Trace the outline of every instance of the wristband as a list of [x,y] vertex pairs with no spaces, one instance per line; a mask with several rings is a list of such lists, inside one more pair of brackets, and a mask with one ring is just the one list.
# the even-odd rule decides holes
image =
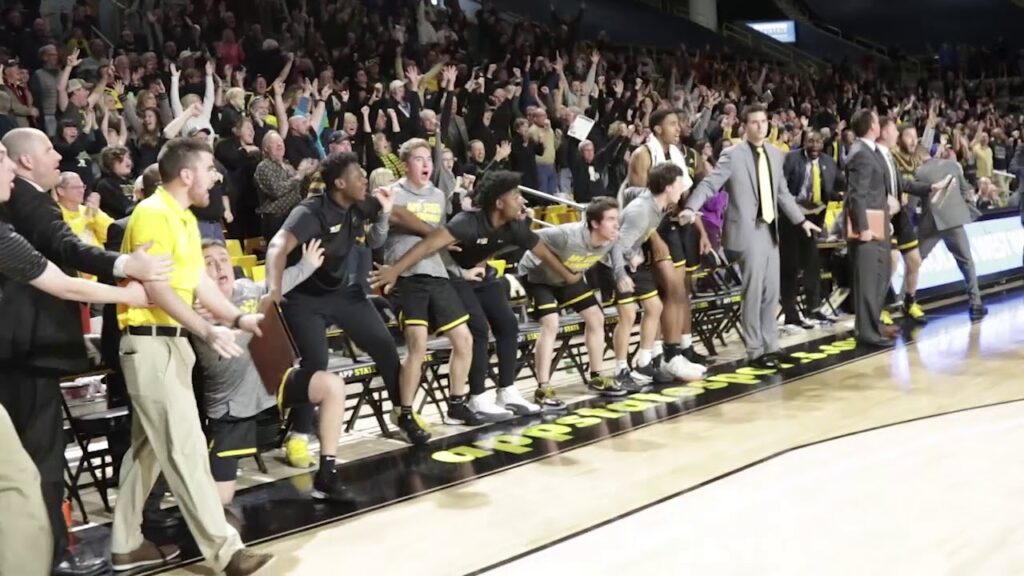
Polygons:
[[244,313],[240,313],[240,314],[236,316],[231,325],[232,330],[233,329],[239,329],[240,325],[240,321],[243,316],[245,315]]

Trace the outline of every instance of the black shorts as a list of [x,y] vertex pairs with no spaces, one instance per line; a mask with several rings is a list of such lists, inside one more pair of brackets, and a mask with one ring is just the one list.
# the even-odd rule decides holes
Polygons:
[[469,317],[458,294],[448,279],[422,275],[399,277],[396,286],[396,300],[400,310],[399,321],[402,328],[417,325],[427,327],[436,333],[443,333],[467,322]]
[[892,248],[897,249],[901,252],[908,252],[918,247],[919,242],[915,227],[911,221],[906,207],[890,219],[893,227],[893,233],[891,239]]
[[532,283],[525,276],[518,279],[529,296],[532,302],[531,316],[535,319],[539,319],[549,314],[557,313],[560,309],[571,307],[574,311],[579,312],[591,307],[600,305],[595,294],[595,290],[583,280],[574,284],[561,286],[554,286],[546,284]]
[[700,237],[699,232],[693,224],[681,225],[675,220],[666,218],[658,228],[658,233],[668,246],[673,263],[676,268],[685,268],[689,272],[695,271],[701,267],[700,247]]
[[627,265],[626,269],[634,284],[634,291],[629,293],[622,293],[618,291],[613,271],[610,266],[600,263],[591,269],[592,273],[593,285],[597,286],[601,293],[601,302],[602,306],[621,305],[643,301],[658,296],[658,292],[649,267],[646,263],[641,265],[636,271],[631,271]]
[[256,455],[261,446],[267,445],[276,438],[284,408],[309,402],[309,389],[314,370],[299,368],[294,368],[286,372],[281,386],[278,391],[277,406],[250,417],[238,418],[228,415],[221,418],[210,419],[207,432],[211,474],[217,483],[236,480],[239,458]]

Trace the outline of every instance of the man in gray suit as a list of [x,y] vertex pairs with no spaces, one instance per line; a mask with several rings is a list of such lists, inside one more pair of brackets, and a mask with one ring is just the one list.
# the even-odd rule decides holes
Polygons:
[[728,258],[739,264],[742,278],[742,304],[740,328],[751,366],[777,370],[780,366],[776,309],[779,302],[780,266],[778,243],[778,220],[780,211],[794,224],[801,227],[808,235],[821,229],[807,219],[789,191],[783,170],[784,156],[780,150],[767,143],[768,121],[765,106],[755,104],[744,109],[741,116],[745,133],[744,141],[722,151],[716,168],[698,184],[686,202],[682,217],[692,218],[705,202],[724,186],[728,193],[728,207],[725,220],[723,243]]
[[916,171],[916,179],[931,183],[943,181],[947,178],[952,178],[952,186],[930,196],[923,201],[923,214],[919,226],[920,250],[923,261],[941,239],[955,260],[966,282],[970,305],[970,317],[972,321],[981,320],[988,312],[982,302],[969,242],[964,226],[972,221],[965,197],[972,190],[952,150],[943,146],[935,158],[927,159]]

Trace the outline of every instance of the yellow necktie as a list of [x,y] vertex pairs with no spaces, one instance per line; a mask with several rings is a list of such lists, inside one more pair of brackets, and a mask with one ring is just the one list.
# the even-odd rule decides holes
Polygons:
[[821,203],[821,174],[819,162],[816,160],[812,160],[812,202],[816,205]]
[[771,224],[775,218],[775,207],[774,196],[771,183],[770,170],[766,152],[763,147],[757,147],[758,155],[758,181],[760,197],[760,205],[762,218],[766,223]]

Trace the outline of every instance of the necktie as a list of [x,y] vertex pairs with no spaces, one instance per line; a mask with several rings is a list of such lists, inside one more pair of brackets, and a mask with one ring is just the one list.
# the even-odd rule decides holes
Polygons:
[[821,172],[818,160],[812,160],[812,202],[816,205],[821,203]]
[[774,197],[771,184],[770,170],[766,152],[763,147],[757,147],[758,155],[758,164],[757,168],[758,176],[758,183],[760,199],[761,216],[765,223],[771,224],[775,218],[775,206]]

